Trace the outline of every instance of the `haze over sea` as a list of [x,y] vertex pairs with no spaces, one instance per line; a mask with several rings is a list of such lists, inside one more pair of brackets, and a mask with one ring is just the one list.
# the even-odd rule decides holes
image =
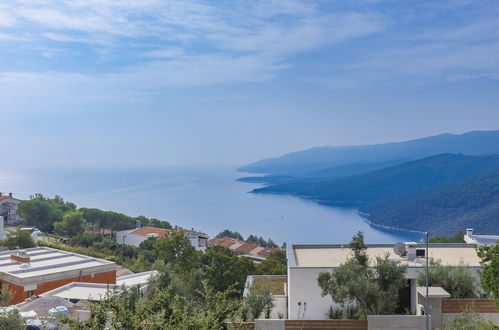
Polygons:
[[91,207],[119,212],[132,216],[142,215],[169,221],[174,225],[196,229],[207,233],[212,237],[224,229],[236,230],[246,237],[250,234],[271,238],[279,244],[285,241],[289,243],[348,243],[351,237],[359,230],[364,232],[368,243],[385,243],[420,239],[420,235],[401,231],[379,230],[369,225],[357,214],[356,210],[325,206],[290,196],[254,194],[246,193],[260,185],[237,182],[234,180],[244,175],[229,167],[168,167],[170,168],[112,170],[67,169],[63,170],[0,171],[0,186],[4,192],[13,192],[16,197],[24,199],[39,192],[47,196],[60,195],[66,200],[74,202],[80,207]]

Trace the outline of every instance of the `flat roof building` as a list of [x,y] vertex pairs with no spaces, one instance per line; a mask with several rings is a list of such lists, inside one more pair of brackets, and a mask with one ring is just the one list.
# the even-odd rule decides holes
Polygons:
[[[322,297],[317,281],[320,272],[329,272],[343,264],[354,255],[347,244],[323,245],[293,245],[289,244],[287,248],[288,269],[287,274],[288,319],[324,319],[330,306],[336,307],[330,296]],[[370,260],[388,255],[391,260],[400,261],[401,265],[407,266],[406,277],[409,285],[401,295],[405,298],[403,302],[405,308],[415,311],[417,306],[417,285],[416,281],[426,261],[425,245],[412,242],[399,243],[403,251],[397,251],[395,244],[367,244],[367,254]],[[465,244],[459,243],[445,244],[429,244],[429,257],[441,261],[442,265],[457,266],[463,265],[468,268],[478,276],[480,265],[474,244]]]
[[16,304],[34,295],[38,295],[72,282],[82,282],[116,284],[116,263],[92,257],[45,247],[40,247],[22,250],[16,250],[0,252],[0,271],[3,275],[0,279],[0,284],[5,287],[9,288],[13,293],[13,300],[11,303]]
[[499,235],[478,235],[474,234],[474,229],[470,228],[466,228],[466,233],[464,236],[464,241],[469,244],[475,244],[478,246],[489,246],[497,244],[499,241]]

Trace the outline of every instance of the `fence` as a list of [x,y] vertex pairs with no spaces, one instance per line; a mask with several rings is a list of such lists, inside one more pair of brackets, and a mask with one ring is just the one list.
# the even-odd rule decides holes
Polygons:
[[442,313],[460,313],[466,311],[471,310],[475,311],[479,313],[499,313],[499,310],[496,305],[494,299],[442,299]]

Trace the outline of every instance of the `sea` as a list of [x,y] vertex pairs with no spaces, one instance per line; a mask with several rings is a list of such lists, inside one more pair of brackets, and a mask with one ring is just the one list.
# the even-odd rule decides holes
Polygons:
[[173,225],[205,232],[212,237],[226,229],[237,231],[245,237],[251,234],[270,238],[280,245],[284,242],[291,244],[346,244],[359,231],[363,232],[367,243],[394,243],[400,241],[421,241],[421,235],[410,232],[380,229],[369,225],[357,212],[356,208],[343,208],[320,205],[312,201],[286,195],[252,194],[251,190],[262,185],[239,182],[235,179],[249,175],[237,171],[234,167],[222,166],[210,167],[177,167],[118,169],[77,169],[0,170],[0,192],[7,193],[12,192],[16,198],[27,199],[36,193],[41,193],[46,196],[58,195],[80,207],[96,208],[124,213],[130,216],[144,216],[168,221]]

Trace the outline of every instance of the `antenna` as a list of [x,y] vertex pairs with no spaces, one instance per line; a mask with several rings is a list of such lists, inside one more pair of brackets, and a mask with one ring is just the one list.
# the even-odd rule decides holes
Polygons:
[[393,249],[394,253],[400,256],[405,256],[407,252],[406,248],[405,243],[401,242],[397,242],[394,246]]

